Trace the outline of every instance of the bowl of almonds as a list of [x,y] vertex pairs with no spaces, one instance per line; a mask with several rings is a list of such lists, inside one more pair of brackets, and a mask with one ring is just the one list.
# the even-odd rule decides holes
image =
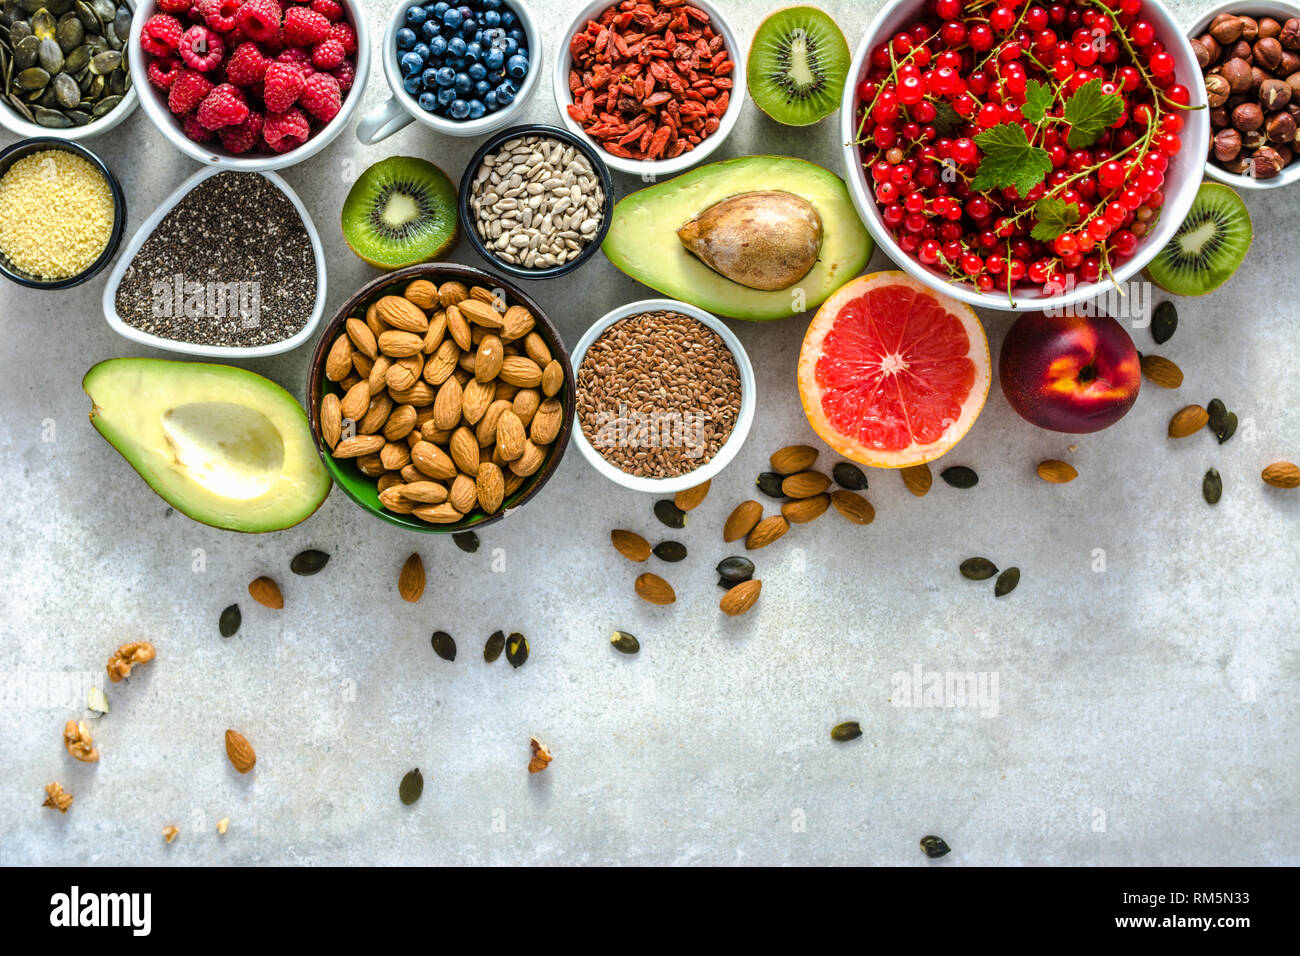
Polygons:
[[533,497],[547,481],[564,455],[574,418],[575,377],[558,332],[537,304],[513,284],[476,268],[444,263],[426,263],[381,276],[356,292],[325,327],[314,350],[308,377],[307,409],[318,451],[334,479],[352,500],[389,523],[424,532],[459,532],[497,520]]

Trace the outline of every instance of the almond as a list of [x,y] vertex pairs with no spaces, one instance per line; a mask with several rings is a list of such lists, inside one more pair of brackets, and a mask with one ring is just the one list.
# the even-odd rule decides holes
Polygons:
[[330,381],[339,382],[348,375],[353,366],[353,359],[354,349],[351,341],[345,333],[336,339],[327,356],[325,367],[325,375]]
[[541,399],[540,394],[537,390],[530,388],[520,388],[512,398],[512,409],[524,427],[528,427],[540,405]]
[[543,367],[540,385],[544,394],[549,397],[556,395],[564,385],[564,372],[561,363],[553,359]]
[[405,561],[399,573],[398,590],[401,597],[409,603],[417,603],[421,598],[425,588],[425,569],[419,553],[412,553]]
[[927,463],[901,469],[901,477],[906,488],[914,495],[918,497],[924,496],[930,489],[932,484],[932,475]]
[[499,314],[506,312],[506,305],[503,299],[491,290],[485,287],[476,285],[470,288],[468,297],[472,300],[489,305]]
[[474,433],[469,427],[460,426],[451,435],[448,448],[451,458],[462,473],[472,477],[477,475],[480,463],[480,449]]
[[426,382],[422,381],[408,389],[402,390],[389,390],[389,394],[394,402],[400,404],[409,404],[419,408],[433,403],[435,394],[432,388]]
[[1078,477],[1078,472],[1073,466],[1066,462],[1058,460],[1046,460],[1037,465],[1037,474],[1045,481],[1058,484],[1068,483]]
[[472,297],[458,304],[459,310],[468,321],[487,329],[495,331],[502,329],[504,324],[502,314],[495,309],[489,304]]
[[355,318],[348,318],[345,324],[345,330],[356,349],[370,358],[375,359],[378,353],[376,338],[365,322]]
[[781,487],[782,492],[788,497],[798,499],[809,498],[824,493],[829,489],[831,482],[830,478],[823,473],[812,471],[803,471],[790,475],[783,480]]
[[371,358],[363,353],[354,349],[352,353],[352,366],[356,373],[360,378],[369,379],[376,360]]
[[[506,309],[503,319],[502,337],[507,341],[513,341],[531,335],[535,325],[535,319],[530,311],[523,306],[515,305]],[[541,365],[547,364],[530,353],[531,357]],[[550,361],[549,349],[546,353],[546,360]]]
[[1154,384],[1163,388],[1176,389],[1182,385],[1184,378],[1183,373],[1179,366],[1170,360],[1158,355],[1144,355],[1140,362],[1142,373]]
[[439,387],[435,401],[433,420],[437,427],[441,429],[454,429],[461,420],[462,411],[463,391],[461,383],[453,376],[446,381]]
[[378,433],[388,419],[394,404],[387,394],[380,394],[370,401],[368,410],[357,426],[358,433],[367,435]]
[[256,762],[256,757],[253,747],[243,735],[232,729],[227,729],[225,733],[225,744],[228,757],[231,763],[240,774],[245,774],[252,770]]
[[321,431],[322,437],[332,450],[336,447],[341,436],[341,428],[342,416],[340,399],[337,394],[329,393],[322,398],[320,411]]
[[455,463],[446,452],[431,442],[423,440],[412,447],[411,452],[412,463],[424,474],[436,480],[449,480],[455,477],[457,470]]
[[385,295],[376,302],[376,315],[394,329],[421,334],[421,342],[423,345],[423,333],[427,331],[429,323],[424,311],[406,298],[393,295]]
[[496,441],[497,429],[501,415],[506,411],[512,409],[512,403],[508,400],[497,398],[491,403],[476,427],[476,436],[481,447],[487,447],[493,445]]
[[1168,437],[1173,438],[1182,438],[1187,437],[1201,430],[1209,421],[1208,411],[1200,405],[1188,405],[1176,412],[1168,425]]
[[[541,367],[548,365],[552,360],[552,354],[544,339],[537,332],[529,332],[524,339],[524,348],[525,354]],[[511,310],[507,310],[507,319],[508,321]],[[507,322],[507,332],[510,328],[509,321]]]
[[261,576],[252,581],[248,587],[248,592],[253,599],[264,606],[273,609],[282,609],[284,605],[283,597],[279,587],[274,580],[266,576]]
[[465,474],[459,474],[453,481],[448,493],[448,501],[459,513],[466,514],[474,510],[477,504],[477,489],[475,479]]
[[1284,461],[1280,461],[1271,464],[1264,468],[1261,475],[1263,481],[1273,487],[1290,489],[1300,487],[1300,468],[1295,464]]
[[635,580],[635,591],[641,598],[649,603],[657,605],[668,605],[675,602],[675,593],[667,581],[657,575],[650,573],[643,573]]
[[448,503],[424,505],[414,509],[412,513],[418,518],[429,523],[442,524],[456,523],[462,520],[465,516]]
[[365,323],[371,332],[377,339],[383,332],[388,330],[389,326],[378,316],[377,304],[371,304],[366,311],[365,319]]
[[489,334],[481,340],[475,357],[474,372],[475,377],[478,381],[486,383],[495,379],[501,370],[505,355],[503,342],[498,336]]
[[448,500],[448,492],[445,486],[433,481],[422,479],[396,486],[402,499],[408,502],[416,504],[438,504]]
[[771,455],[770,460],[771,470],[781,475],[792,475],[810,469],[818,455],[818,450],[810,446],[802,445],[792,445],[781,449]]
[[469,292],[466,286],[458,281],[453,280],[442,283],[438,289],[439,301],[444,308],[450,306],[456,305],[468,298]]
[[418,308],[426,311],[431,310],[440,304],[437,287],[430,281],[423,279],[416,279],[407,285],[403,293],[404,297]]
[[378,454],[374,454],[360,457],[355,460],[356,467],[359,472],[371,478],[377,478],[383,474],[385,470]]
[[405,442],[389,442],[380,450],[379,455],[382,466],[386,471],[398,471],[411,461],[410,448]]
[[438,310],[429,321],[429,327],[424,336],[424,343],[422,347],[422,354],[431,355],[444,343],[447,327],[446,311]]
[[789,528],[789,523],[783,515],[772,515],[758,522],[746,537],[746,550],[755,550],[767,546],[785,534]]
[[535,443],[541,445],[548,445],[555,441],[559,434],[563,423],[563,407],[559,400],[552,398],[548,398],[540,404],[529,426],[529,437]]
[[500,467],[491,462],[484,462],[479,467],[476,479],[477,498],[481,507],[489,514],[495,514],[500,508],[504,498],[504,478]]
[[420,379],[424,363],[423,354],[418,354],[400,359],[389,367],[384,377],[384,383],[387,388],[400,391],[411,388]]
[[422,350],[424,342],[423,337],[412,332],[393,329],[382,332],[378,338],[378,348],[384,354],[394,358],[399,358],[414,355]]
[[413,431],[418,414],[412,405],[402,405],[393,409],[383,428],[383,436],[390,441],[402,440]]
[[831,503],[840,514],[851,522],[862,525],[869,525],[874,519],[875,515],[874,508],[866,498],[859,493],[847,490],[839,489],[830,493]]
[[513,473],[522,477],[532,476],[545,462],[546,452],[543,447],[530,440],[526,439],[523,444],[523,450],[519,457],[509,462],[509,468]]
[[370,386],[371,394],[377,394],[387,387],[387,372],[392,368],[393,360],[385,355],[380,355],[377,359],[370,361],[369,370],[363,374]]
[[711,485],[711,481],[706,481],[702,483],[678,492],[674,497],[673,501],[676,507],[682,511],[690,511],[702,504],[709,492]]
[[646,539],[632,531],[623,529],[616,529],[611,532],[611,541],[616,550],[625,557],[634,562],[644,562],[649,558],[652,552],[651,547]]
[[341,400],[341,411],[344,418],[357,421],[364,417],[368,410],[371,396],[370,387],[367,382],[359,382],[348,390]]
[[339,441],[333,450],[333,457],[341,459],[355,458],[376,453],[384,446],[385,440],[382,435],[374,435],[362,434]]
[[496,383],[490,381],[486,383],[481,382],[476,379],[472,379],[464,385],[462,400],[462,414],[466,423],[472,426],[479,422],[494,399],[496,390]]
[[510,355],[504,358],[499,375],[503,381],[524,388],[533,388],[541,384],[542,370],[533,360],[524,356]]
[[461,352],[455,342],[449,339],[443,341],[438,348],[426,362],[422,374],[423,379],[429,384],[435,386],[440,385],[452,376],[457,366]]
[[761,581],[757,579],[751,579],[735,585],[727,590],[720,601],[719,607],[726,614],[730,616],[742,615],[752,608],[759,596],[761,589]]
[[496,424],[496,446],[503,460],[509,462],[518,458],[523,454],[524,444],[527,439],[524,426],[519,417],[511,408],[502,412]]
[[828,508],[831,500],[828,494],[823,493],[814,496],[790,501],[783,504],[781,510],[783,516],[791,523],[808,523],[821,516]]
[[724,541],[728,543],[738,540],[747,536],[762,518],[762,506],[759,502],[752,500],[747,500],[738,505],[732,512],[725,522],[723,531]]
[[446,315],[448,331],[456,345],[462,350],[469,350],[472,345],[472,334],[467,321],[457,305],[451,305],[446,308]]

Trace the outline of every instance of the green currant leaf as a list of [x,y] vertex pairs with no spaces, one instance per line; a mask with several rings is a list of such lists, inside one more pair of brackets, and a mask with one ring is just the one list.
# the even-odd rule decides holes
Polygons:
[[1065,104],[1063,117],[1069,128],[1066,144],[1072,149],[1084,148],[1097,141],[1107,128],[1118,119],[1123,109],[1122,99],[1116,94],[1108,94],[1101,91],[1102,79],[1092,79],[1080,86]]
[[952,138],[958,135],[958,131],[965,121],[953,108],[947,101],[941,100],[935,104],[936,114],[932,124],[941,137]]
[[1055,99],[1055,95],[1051,88],[1035,80],[1029,80],[1026,86],[1025,95],[1026,99],[1021,109],[1023,117],[1035,125],[1041,123],[1048,109],[1050,109]]
[[1031,231],[1031,237],[1038,240],[1049,242],[1066,233],[1079,221],[1080,215],[1077,206],[1055,197],[1046,197],[1038,201],[1034,207],[1034,215],[1037,220]]
[[1042,182],[1052,167],[1049,155],[1046,150],[1029,144],[1025,131],[1019,124],[1007,122],[991,127],[978,134],[975,139],[983,154],[972,185],[973,191],[982,192],[997,188],[1015,187],[1022,197],[1035,186]]

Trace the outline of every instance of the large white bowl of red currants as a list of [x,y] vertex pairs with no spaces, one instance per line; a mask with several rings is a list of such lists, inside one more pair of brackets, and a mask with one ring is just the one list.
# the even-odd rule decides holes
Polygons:
[[995,0],[893,0],[880,11],[856,52],[841,112],[846,177],[855,205],[872,235],[890,257],[917,280],[975,306],[1018,311],[1064,306],[1097,296],[1135,276],[1171,238],[1185,217],[1201,182],[1210,129],[1198,63],[1180,27],[1159,0],[1065,0],[1039,3]]

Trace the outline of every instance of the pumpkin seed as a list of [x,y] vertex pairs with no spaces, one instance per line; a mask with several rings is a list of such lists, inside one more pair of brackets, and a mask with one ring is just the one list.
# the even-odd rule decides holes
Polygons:
[[521,634],[517,632],[512,632],[506,640],[506,657],[509,663],[516,669],[520,667],[527,661],[529,654],[529,645],[527,639]]
[[781,487],[785,477],[775,472],[764,472],[757,476],[755,484],[764,495],[781,500],[786,497]]
[[33,34],[41,39],[54,38],[57,25],[55,17],[46,9],[40,8],[31,16],[30,23]]
[[1227,411],[1226,407],[1222,400],[1214,397],[1206,406],[1209,427],[1216,435],[1221,431],[1225,424]]
[[117,7],[113,15],[112,25],[114,32],[118,38],[125,42],[129,37],[130,29],[133,17],[131,10],[124,5]]
[[42,39],[38,51],[38,61],[41,67],[52,75],[59,73],[63,69],[64,61],[64,54],[56,41],[49,38]]
[[857,491],[868,489],[868,480],[864,472],[854,464],[847,462],[839,462],[832,470],[832,476],[836,483],[845,489]]
[[222,610],[219,620],[219,631],[222,637],[227,638],[231,637],[238,631],[242,621],[242,617],[238,604],[233,604]]
[[55,34],[55,39],[65,56],[82,46],[85,36],[84,28],[76,16],[69,14],[60,19]]
[[72,8],[73,0],[45,0],[43,6],[56,16],[62,16],[71,12]]
[[506,639],[503,631],[497,630],[490,635],[484,647],[483,656],[486,663],[494,663],[500,656],[505,646]]
[[57,100],[60,106],[71,111],[80,105],[81,97],[80,90],[75,80],[66,73],[60,73],[53,78],[52,85]]
[[999,572],[995,564],[985,557],[972,557],[962,562],[960,566],[960,572],[962,576],[970,580],[984,580],[992,577]]
[[100,26],[99,18],[95,13],[92,7],[81,0],[76,0],[73,5],[73,9],[87,31],[92,31],[97,32]]
[[1211,505],[1215,505],[1220,501],[1222,493],[1222,478],[1215,468],[1210,468],[1204,475],[1202,486],[1203,495],[1206,502]]
[[316,574],[328,564],[331,556],[327,553],[319,550],[309,549],[299,553],[291,560],[290,569],[292,573],[302,576],[308,576]]
[[1238,425],[1238,418],[1236,414],[1232,412],[1228,412],[1225,417],[1222,430],[1216,432],[1216,434],[1219,444],[1224,444],[1232,437],[1236,430]]
[[630,655],[638,653],[640,648],[639,642],[635,636],[627,632],[619,631],[614,631],[611,637],[610,641],[613,647],[622,653]]
[[10,94],[8,98],[10,105],[25,119],[29,122],[35,122],[35,118],[29,107],[16,95]]
[[717,572],[724,582],[737,583],[751,579],[755,571],[755,564],[750,560],[742,556],[729,556],[720,561],[716,567]]
[[670,499],[663,499],[656,502],[653,507],[654,514],[660,522],[671,528],[678,529],[684,528],[686,524],[686,513],[682,510]]
[[90,53],[86,46],[80,45],[65,55],[64,66],[65,72],[75,75],[79,73],[89,65]]
[[65,114],[56,110],[44,107],[40,107],[33,111],[36,123],[47,128],[72,128],[72,122]]
[[431,643],[436,654],[441,658],[448,661],[454,661],[456,654],[456,644],[451,635],[444,631],[437,631],[432,634]]
[[51,77],[50,73],[39,67],[30,67],[15,76],[14,81],[17,87],[26,91],[39,91],[45,88]]
[[838,742],[847,742],[862,736],[862,732],[858,721],[851,721],[838,724],[832,728],[831,733],[832,739]]
[[11,47],[24,38],[33,35],[29,22],[20,20],[13,23],[9,29],[9,41]]
[[665,541],[656,545],[652,550],[655,556],[667,562],[678,562],[685,559],[687,555],[687,550],[685,545],[675,541]]
[[953,466],[943,470],[940,477],[952,487],[960,489],[968,489],[974,487],[978,482],[978,476],[976,472],[966,466]]
[[474,553],[478,551],[480,546],[480,541],[476,533],[472,531],[466,531],[453,534],[453,541],[459,549],[466,553]]
[[417,767],[403,776],[399,786],[399,798],[404,806],[413,804],[421,797],[424,783],[422,775]]
[[94,117],[101,117],[114,109],[122,101],[122,96],[118,95],[110,95],[102,98],[93,108],[91,112]]
[[91,72],[100,76],[104,76],[114,71],[121,65],[123,59],[121,51],[111,50],[105,50],[104,52],[96,54],[90,61]]
[[107,22],[113,19],[117,10],[117,5],[111,0],[92,0],[92,8],[101,22]]
[[33,35],[28,35],[13,45],[12,50],[14,74],[37,65],[42,39]]
[[90,123],[93,119],[91,115],[82,110],[69,110],[66,114],[67,118],[72,122],[74,126],[84,126]]
[[994,592],[996,597],[1002,597],[1012,592],[1018,584],[1020,577],[1020,569],[1013,566],[1003,571],[996,581]]
[[1176,331],[1178,323],[1177,309],[1172,301],[1164,301],[1156,306],[1153,314],[1151,326],[1152,337],[1157,344],[1163,344],[1171,338]]
[[950,851],[950,847],[942,838],[932,835],[928,835],[921,838],[920,843],[921,848],[927,857],[934,859],[947,855]]

